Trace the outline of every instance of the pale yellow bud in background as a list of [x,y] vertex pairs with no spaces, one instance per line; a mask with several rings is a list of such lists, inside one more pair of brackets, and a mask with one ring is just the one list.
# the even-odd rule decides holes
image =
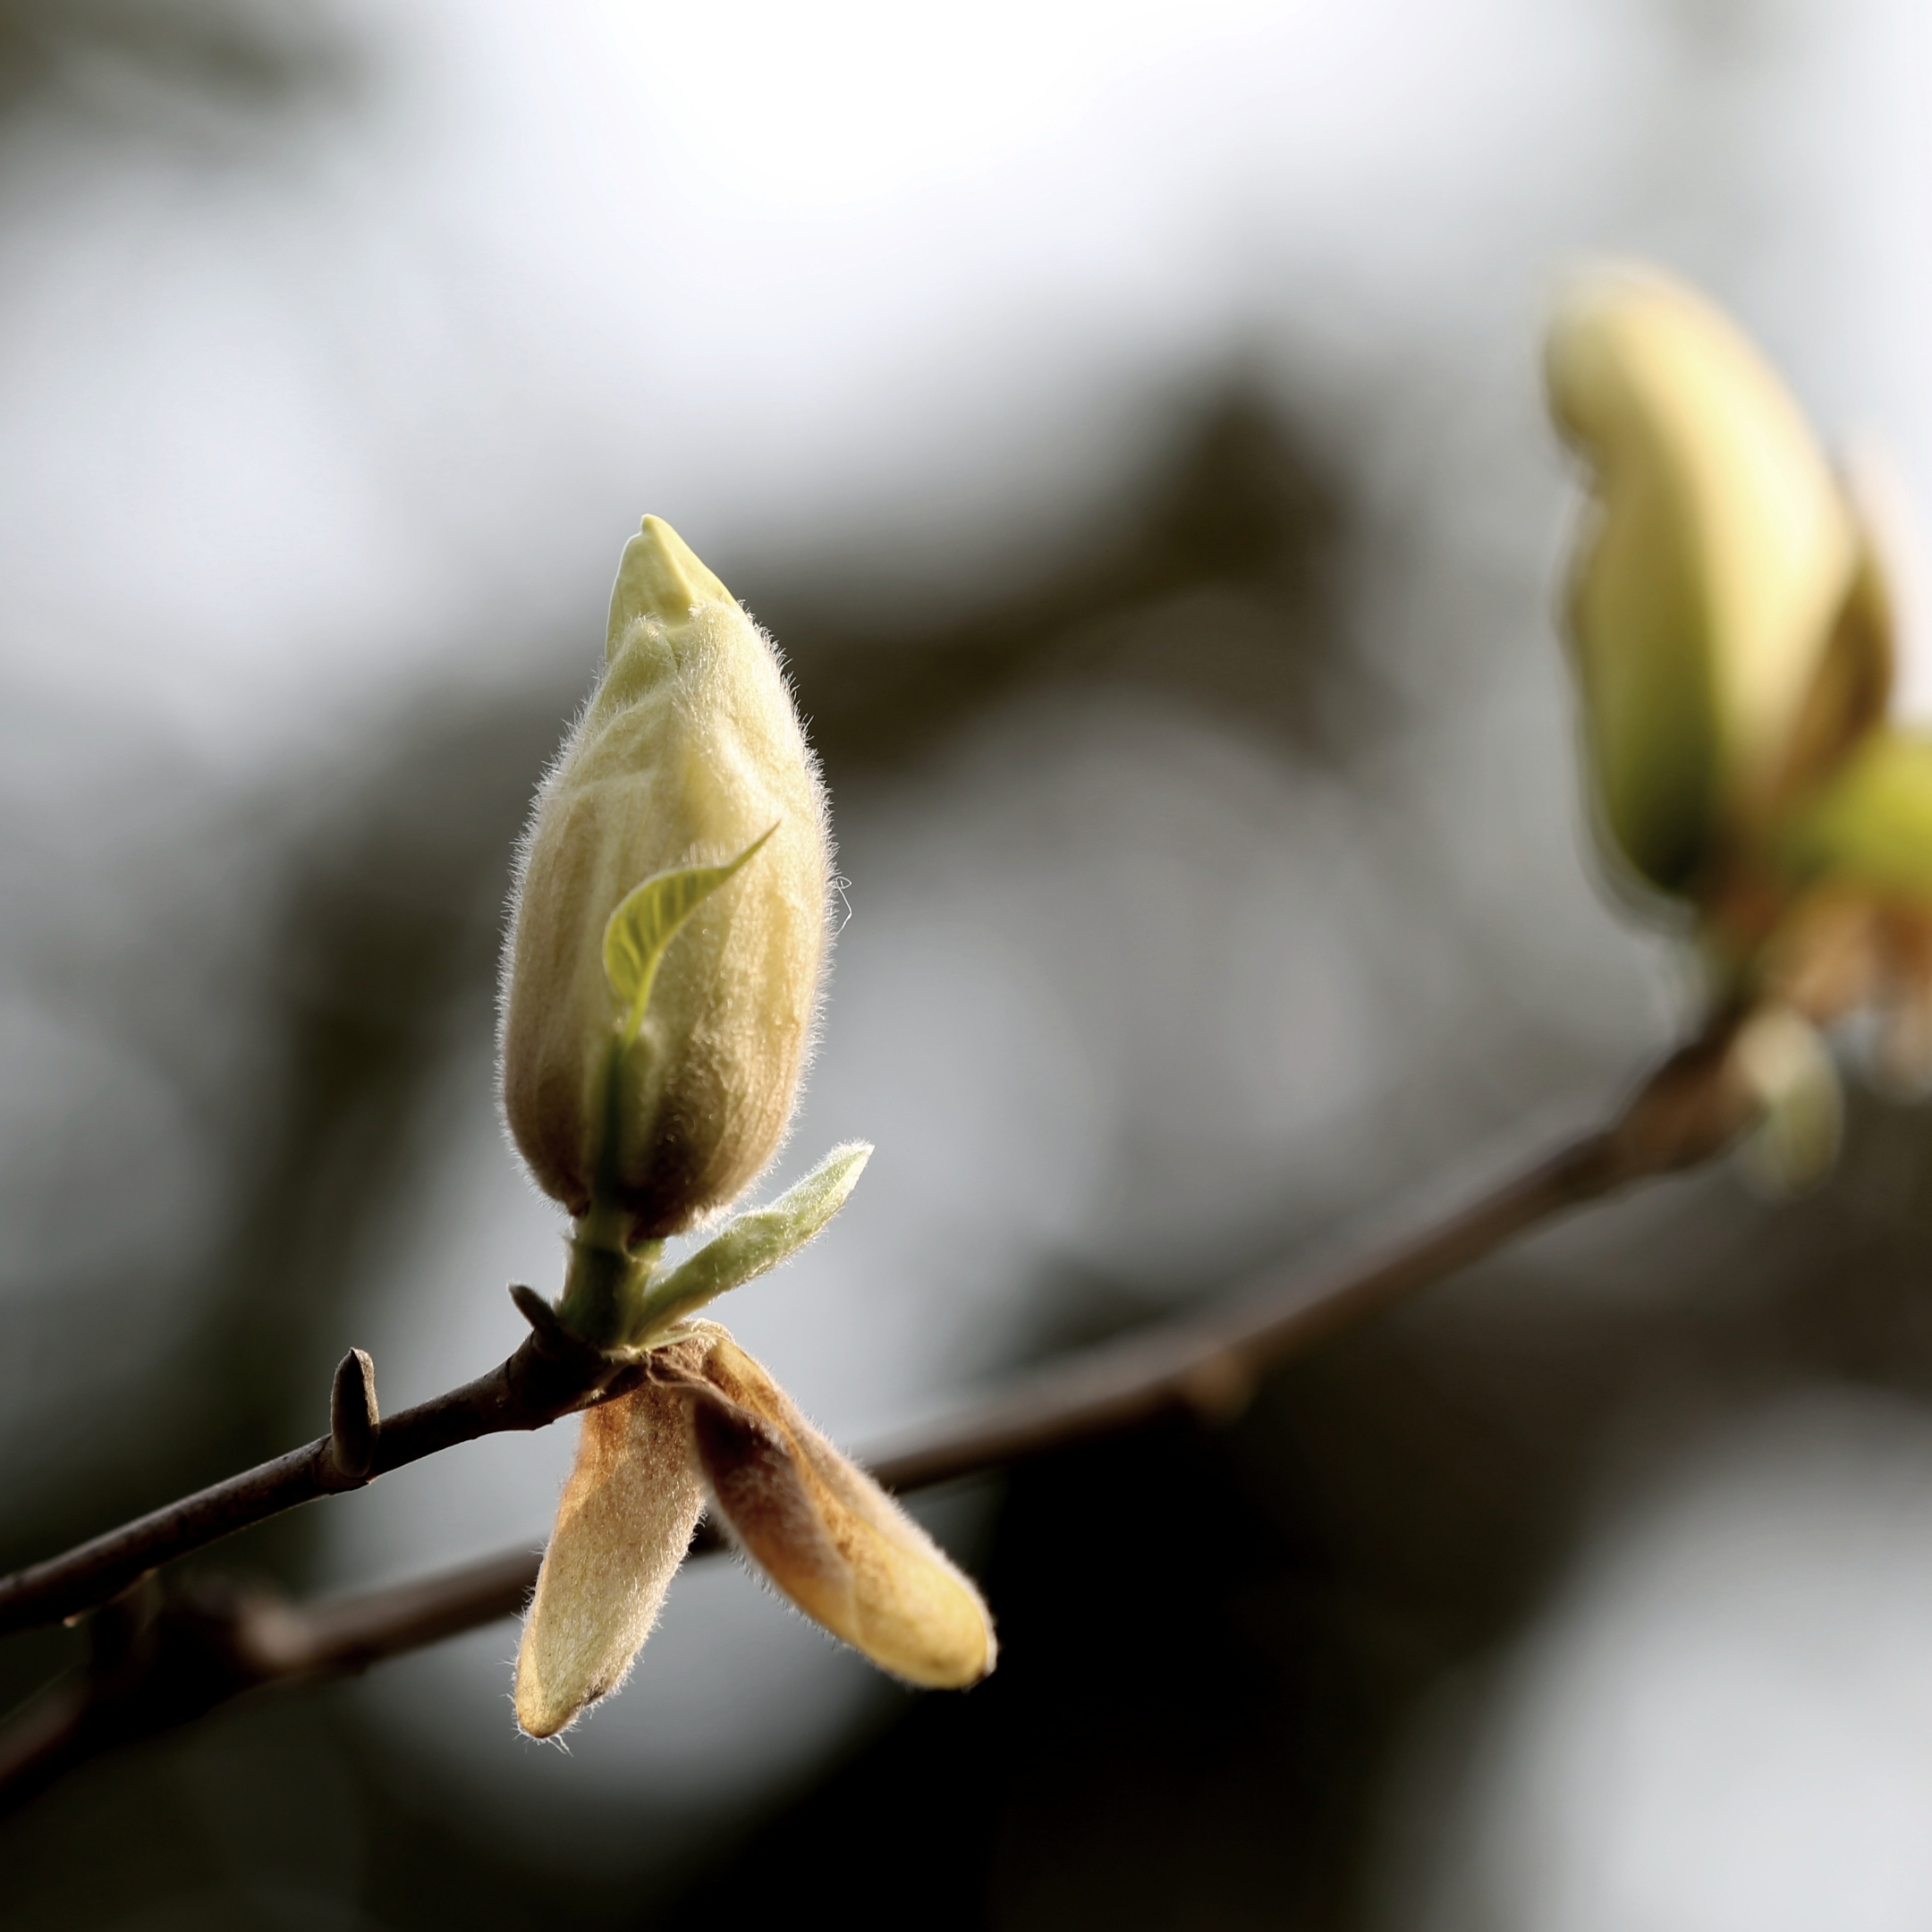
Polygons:
[[1852,597],[1863,564],[1860,540],[1842,492],[1792,401],[1747,338],[1693,292],[1653,273],[1601,270],[1570,289],[1549,331],[1546,375],[1554,416],[1593,466],[1597,504],[1571,580],[1570,616],[1588,742],[1605,829],[1616,850],[1646,880],[1666,891],[1696,893],[1701,875],[1730,842],[1750,835],[1806,766],[1826,760],[1882,706],[1886,673],[1879,617]]
[[885,1491],[814,1429],[760,1365],[719,1331],[704,1365],[703,1378],[724,1400],[694,1399],[692,1429],[697,1454],[720,1516],[742,1550],[801,1610],[883,1668],[920,1687],[954,1689],[974,1684],[993,1668],[997,1656],[991,1618],[978,1590]]
[[826,937],[831,849],[823,787],[772,646],[725,589],[663,521],[649,517],[624,551],[611,605],[605,675],[540,792],[522,863],[501,1026],[504,1105],[511,1133],[540,1186],[579,1216],[589,1210],[604,1131],[603,1090],[620,1005],[606,978],[602,945],[611,913],[640,882],[674,868],[725,863],[770,833],[769,841],[693,912],[665,949],[621,1093],[619,1147],[605,1205],[627,1216],[634,1239],[656,1239],[692,1227],[729,1202],[763,1170],[784,1138],[811,1040]]

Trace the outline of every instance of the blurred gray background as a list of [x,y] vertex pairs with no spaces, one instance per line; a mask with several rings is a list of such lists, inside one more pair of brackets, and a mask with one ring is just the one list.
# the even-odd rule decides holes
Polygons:
[[[643,511],[667,516],[783,641],[832,783],[848,899],[821,1054],[783,1174],[857,1134],[880,1152],[832,1236],[733,1301],[733,1326],[836,1436],[860,1447],[1021,1365],[1443,1201],[1601,1108],[1688,1011],[1682,962],[1614,915],[1593,882],[1552,604],[1576,488],[1539,413],[1538,318],[1564,266],[1605,250],[1659,258],[1734,309],[1831,436],[1876,432],[1921,494],[1932,482],[1932,30],[1910,0],[1411,0],[1018,6],[0,0],[0,1558],[20,1563],[315,1433],[341,1351],[369,1347],[389,1408],[476,1373],[517,1340],[505,1282],[555,1285],[560,1228],[504,1151],[492,1108],[491,1000],[510,846],[542,763],[595,672],[614,558]],[[1233,1427],[1165,1426],[932,1500],[928,1521],[987,1583],[1006,1646],[999,1675],[964,1699],[906,1696],[717,1562],[686,1574],[631,1687],[556,1750],[514,1733],[506,1623],[331,1690],[265,1699],[73,1775],[0,1831],[0,1918],[30,1928],[699,1927],[820,1917],[856,1927],[1334,1928],[1362,1932],[1900,1932],[1932,1922],[1932,1148],[1924,1114],[1861,1096],[1839,1175],[1802,1203],[1756,1201],[1728,1170],[1672,1184],[1548,1233],[1276,1377]],[[346,1589],[542,1538],[571,1448],[569,1428],[476,1445],[209,1553],[200,1566]],[[54,1631],[0,1649],[0,1695],[23,1698],[79,1640]]]

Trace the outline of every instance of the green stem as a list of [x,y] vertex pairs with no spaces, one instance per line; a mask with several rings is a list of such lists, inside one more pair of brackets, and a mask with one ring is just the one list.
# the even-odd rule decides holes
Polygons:
[[595,1209],[577,1222],[570,1243],[570,1258],[558,1313],[567,1328],[597,1347],[625,1345],[636,1324],[664,1244],[648,1241],[633,1250],[618,1239],[609,1240],[606,1218]]
[[611,1043],[603,1069],[598,1102],[603,1124],[592,1175],[592,1200],[589,1211],[575,1222],[570,1244],[570,1259],[558,1313],[567,1326],[588,1342],[604,1348],[628,1343],[640,1320],[645,1298],[662,1253],[662,1241],[633,1244],[629,1238],[629,1217],[618,1202],[623,1119],[623,1085],[627,1059],[634,1048],[621,1030]]

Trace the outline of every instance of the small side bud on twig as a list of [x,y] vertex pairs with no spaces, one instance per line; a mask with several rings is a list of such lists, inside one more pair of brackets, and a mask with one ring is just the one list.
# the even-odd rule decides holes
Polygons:
[[1768,1192],[1784,1197],[1814,1188],[1831,1173],[1836,1160],[1843,1132],[1843,1097],[1840,1079],[1818,1030],[1791,1007],[1772,1004],[1757,1011],[1739,1031],[1733,1052],[1741,1077],[1758,1097],[1758,1119],[1740,1151],[1747,1174]]
[[564,1324],[551,1303],[537,1291],[524,1284],[511,1284],[508,1292],[515,1307],[530,1326],[540,1347],[547,1352],[560,1354],[580,1351],[584,1345]]
[[366,1352],[352,1348],[339,1363],[332,1386],[330,1418],[330,1456],[338,1473],[351,1482],[365,1481],[373,1465],[380,1426],[373,1359]]
[[1842,1102],[1837,1076],[1818,1031],[1800,1012],[1775,999],[1731,1017],[1671,1056],[1640,1088],[1608,1135],[1610,1156],[1620,1179],[1634,1180],[1690,1168],[1741,1145],[1752,1177],[1778,1192],[1788,1193],[1813,1185],[1829,1171],[1837,1149]]

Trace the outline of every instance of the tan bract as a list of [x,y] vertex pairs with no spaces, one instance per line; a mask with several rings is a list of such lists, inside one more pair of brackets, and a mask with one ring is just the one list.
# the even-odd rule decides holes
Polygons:
[[684,1557],[703,1503],[703,1490],[687,1452],[684,1397],[667,1387],[648,1384],[586,1412],[574,1467],[567,1484],[519,1648],[514,1699],[517,1721],[530,1735],[547,1738],[566,1728],[585,1707],[618,1688],[657,1620],[672,1578]]
[[977,1589],[898,1504],[810,1425],[761,1365],[722,1333],[705,1363],[704,1378],[719,1399],[698,1398],[692,1421],[699,1461],[720,1514],[740,1547],[801,1611],[883,1668],[917,1685],[953,1689],[975,1683],[993,1668],[997,1655],[990,1616]]
[[685,1338],[652,1352],[653,1382],[586,1413],[579,1450],[525,1627],[519,1656],[514,1704],[519,1723],[532,1735],[552,1736],[621,1682],[654,1623],[671,1577],[686,1549],[705,1490],[733,1541],[800,1610],[884,1669],[925,1688],[964,1688],[986,1676],[997,1658],[991,1616],[976,1588],[880,1487],[810,1426],[764,1368],[715,1323],[696,1323]]
[[540,1186],[578,1216],[589,1210],[603,1117],[599,1101],[619,1006],[606,976],[601,945],[612,911],[642,880],[675,867],[724,862],[772,833],[745,869],[698,909],[665,953],[643,1022],[642,1049],[627,1061],[614,1193],[638,1239],[655,1239],[697,1225],[740,1193],[767,1165],[784,1137],[811,1041],[826,938],[831,848],[823,789],[772,645],[719,581],[663,521],[648,517],[625,550],[612,599],[604,677],[540,792],[521,869],[501,1030],[504,1105],[511,1133]]

